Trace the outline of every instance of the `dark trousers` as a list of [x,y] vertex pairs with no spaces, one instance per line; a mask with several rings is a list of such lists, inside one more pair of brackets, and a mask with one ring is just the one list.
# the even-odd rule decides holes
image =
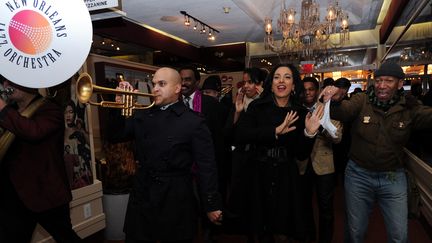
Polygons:
[[11,184],[7,183],[1,186],[2,197],[0,201],[0,242],[27,243],[31,241],[32,235],[37,223],[39,223],[58,243],[73,243],[78,242],[81,240],[73,230],[71,226],[69,205],[67,204],[41,212],[33,212],[26,208],[16,193]]
[[[314,171],[311,164],[309,164],[307,169],[311,168],[309,172],[309,177],[312,181],[315,188],[318,207],[319,213],[319,223],[318,230],[319,234],[318,241],[320,243],[328,243],[332,242],[334,226],[334,208],[333,203],[335,183],[336,178],[334,173],[323,175],[317,175]],[[313,193],[312,187],[310,193]]]

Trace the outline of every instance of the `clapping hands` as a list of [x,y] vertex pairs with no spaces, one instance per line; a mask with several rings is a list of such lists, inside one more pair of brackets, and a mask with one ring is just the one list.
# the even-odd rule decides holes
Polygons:
[[282,135],[292,131],[296,129],[296,127],[295,126],[291,126],[294,122],[298,120],[298,116],[296,111],[292,111],[288,112],[283,122],[277,128],[276,126],[275,132],[276,136],[278,135]]

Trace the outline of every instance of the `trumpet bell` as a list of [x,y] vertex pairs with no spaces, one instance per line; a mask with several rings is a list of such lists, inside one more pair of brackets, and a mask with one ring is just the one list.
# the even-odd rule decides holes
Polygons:
[[89,74],[85,73],[82,73],[79,77],[76,84],[76,91],[78,100],[82,103],[87,103],[90,99],[93,93],[93,87],[92,80]]

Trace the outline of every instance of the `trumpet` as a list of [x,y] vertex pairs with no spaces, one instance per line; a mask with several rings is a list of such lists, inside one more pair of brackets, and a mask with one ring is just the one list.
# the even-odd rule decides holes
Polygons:
[[3,90],[0,90],[0,95],[11,95],[14,91],[14,89],[10,87],[7,88]]
[[[148,105],[140,104],[134,101],[134,97],[139,96],[149,97],[151,98],[156,96],[148,93],[125,91],[127,90],[121,90],[113,89],[95,85],[92,82],[90,75],[86,73],[82,73],[79,77],[76,84],[76,94],[79,102],[84,103],[88,103],[92,105],[110,108],[122,109],[122,115],[126,117],[131,116],[134,110],[151,108],[155,104],[154,100]],[[109,101],[105,101],[101,95],[101,102],[95,102],[89,101],[93,93],[106,94],[111,94],[122,95],[122,102]]]

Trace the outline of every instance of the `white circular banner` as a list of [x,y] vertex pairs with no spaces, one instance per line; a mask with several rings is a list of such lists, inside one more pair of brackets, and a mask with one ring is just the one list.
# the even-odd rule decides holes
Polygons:
[[0,0],[0,73],[9,80],[25,87],[38,88],[50,87],[65,81],[74,75],[82,65],[88,56],[92,42],[92,24],[89,12],[83,0],[69,0],[65,1],[53,0]]

